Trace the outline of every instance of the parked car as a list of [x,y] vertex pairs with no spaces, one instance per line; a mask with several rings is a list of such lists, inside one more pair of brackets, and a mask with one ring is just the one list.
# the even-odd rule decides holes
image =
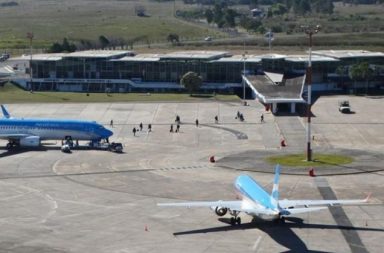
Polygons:
[[208,36],[204,38],[204,41],[212,41],[212,37]]
[[342,113],[350,113],[351,111],[349,101],[345,100],[344,101],[340,101],[339,104],[339,111]]

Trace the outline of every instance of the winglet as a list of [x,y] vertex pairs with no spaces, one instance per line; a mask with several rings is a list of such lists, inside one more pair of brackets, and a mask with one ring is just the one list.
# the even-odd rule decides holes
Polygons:
[[275,174],[273,183],[273,187],[271,196],[273,200],[277,202],[279,197],[279,184],[280,170],[280,166],[278,163],[275,168]]
[[364,202],[368,202],[371,197],[372,193],[370,192],[364,200]]
[[4,118],[10,118],[10,115],[4,106],[5,105],[1,105],[1,107]]

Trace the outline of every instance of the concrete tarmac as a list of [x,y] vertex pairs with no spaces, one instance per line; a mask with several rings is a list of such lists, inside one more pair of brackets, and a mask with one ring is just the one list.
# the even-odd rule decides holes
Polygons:
[[[249,107],[236,103],[142,103],[48,104],[12,104],[7,108],[14,117],[45,117],[95,120],[109,127],[110,119],[114,121],[112,141],[124,143],[124,154],[93,150],[74,150],[70,155],[60,152],[60,141],[46,141],[44,148],[9,152],[4,149],[0,150],[0,252],[255,252],[381,252],[384,235],[383,177],[384,117],[381,112],[382,98],[348,97],[321,97],[313,107],[313,148],[314,152],[326,152],[351,154],[357,158],[350,169],[330,166],[325,174],[315,178],[308,176],[305,169],[282,168],[280,197],[284,199],[362,198],[372,192],[371,205],[346,207],[304,214],[289,218],[285,225],[255,219],[241,213],[243,225],[231,227],[228,223],[229,215],[219,218],[211,209],[159,208],[155,203],[189,200],[233,200],[236,196],[232,185],[236,177],[245,170],[268,190],[272,189],[273,166],[264,162],[263,155],[302,152],[305,148],[305,120],[296,116],[274,116],[257,103],[251,102]],[[338,113],[337,100],[349,99],[355,114]],[[180,133],[169,133],[170,126],[177,115],[181,118]],[[238,110],[245,115],[245,121],[241,122],[235,118]],[[144,128],[133,137],[132,128],[138,128],[141,122]],[[285,138],[288,145],[284,148],[279,147],[281,138]],[[208,162],[211,155],[216,157],[217,163]],[[219,124],[215,124],[214,115],[219,116]],[[148,124],[152,124],[152,132],[147,131]],[[263,112],[265,123],[259,122]],[[195,126],[195,119],[199,120],[199,127]],[[7,143],[1,140],[0,147]]]

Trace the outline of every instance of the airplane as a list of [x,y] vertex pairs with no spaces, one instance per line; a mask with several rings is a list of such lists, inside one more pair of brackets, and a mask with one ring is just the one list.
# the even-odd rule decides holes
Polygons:
[[239,196],[241,196],[241,200],[227,201],[200,201],[176,203],[158,203],[157,206],[178,207],[210,207],[219,216],[223,216],[228,212],[232,216],[230,220],[231,225],[241,224],[241,218],[237,216],[242,212],[243,212],[253,217],[258,217],[267,220],[272,220],[284,223],[286,216],[315,211],[326,209],[330,206],[339,205],[357,205],[368,202],[369,196],[365,199],[357,200],[291,200],[286,199],[279,200],[279,188],[280,166],[276,164],[272,193],[270,194],[264,189],[252,178],[249,175],[243,174],[237,177],[234,184]]
[[1,105],[3,116],[0,120],[0,139],[5,139],[9,141],[5,148],[10,149],[16,146],[27,147],[35,147],[40,146],[42,140],[65,140],[67,143],[73,140],[89,140],[93,142],[99,142],[105,139],[108,143],[109,137],[113,135],[112,131],[109,130],[94,121],[56,119],[11,118],[11,116],[3,105]]

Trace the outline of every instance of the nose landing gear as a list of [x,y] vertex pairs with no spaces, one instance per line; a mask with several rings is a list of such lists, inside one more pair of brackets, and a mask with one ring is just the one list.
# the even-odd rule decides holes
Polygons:
[[239,217],[238,216],[240,212],[236,211],[230,211],[230,214],[234,217],[231,217],[230,221],[231,225],[237,225],[235,224],[240,225],[241,223],[241,218]]

